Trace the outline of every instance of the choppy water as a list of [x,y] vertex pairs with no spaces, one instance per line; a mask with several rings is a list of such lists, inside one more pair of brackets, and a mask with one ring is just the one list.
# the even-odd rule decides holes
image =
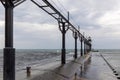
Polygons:
[[[26,68],[26,66],[33,66],[39,64],[43,61],[44,64],[44,62],[43,60],[49,59],[48,60],[54,57],[60,56],[61,54],[61,50],[57,49],[19,49],[17,50],[16,51],[16,71],[22,70]],[[99,50],[99,51],[105,58],[110,64],[118,73],[120,76],[120,49],[116,50],[112,49],[114,50]],[[0,72],[4,71],[3,70],[3,52],[4,51],[0,50]],[[70,53],[72,56],[73,54],[73,53],[71,54],[70,52],[74,52],[72,51],[74,50],[67,50],[67,53]]]
[[[49,58],[60,55],[60,50],[52,50],[38,49],[19,49],[17,50],[16,51],[16,69],[17,71],[23,69],[24,67],[29,65],[29,66],[37,64],[39,64],[39,61],[44,59]],[[4,70],[2,69],[3,67],[3,52],[4,51],[0,50],[0,71]]]
[[[16,71],[18,71],[24,69],[25,69],[26,66],[33,66],[41,63],[43,61],[41,60],[49,59],[53,57],[59,56],[61,54],[61,50],[57,49],[17,49],[16,52]],[[3,70],[3,50],[0,50],[0,72],[4,71]],[[67,50],[67,53],[69,53],[74,50]]]

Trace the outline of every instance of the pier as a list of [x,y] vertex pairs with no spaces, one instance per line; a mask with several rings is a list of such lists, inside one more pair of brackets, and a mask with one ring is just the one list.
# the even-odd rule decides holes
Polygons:
[[[3,70],[3,80],[117,80],[116,76],[112,73],[112,71],[102,56],[98,53],[92,52],[92,40],[90,36],[86,37],[86,35],[82,34],[80,31],[78,26],[74,26],[71,22],[69,18],[70,16],[69,11],[67,18],[57,9],[47,0],[41,0],[43,4],[39,4],[41,3],[35,0],[31,0],[32,3],[47,13],[55,19],[58,23],[58,27],[61,33],[62,38],[62,42],[61,47],[62,45],[61,52],[61,56],[51,59],[52,61],[51,63],[47,63],[44,65],[40,65],[37,67],[32,68],[30,67],[25,67],[28,69],[20,72],[16,75],[15,70],[15,51],[13,39],[13,17],[13,11],[16,6],[18,6],[28,0],[0,0],[3,5],[5,9],[5,41],[4,56],[3,65],[4,63]],[[72,55],[72,58],[68,59],[66,57],[66,34],[69,29],[72,33],[71,35],[73,36],[75,45],[73,45],[74,47],[74,55]],[[79,54],[78,52],[78,47],[80,50]],[[81,43],[79,44],[78,45],[78,40]],[[45,8],[49,8],[49,10],[48,10]],[[49,11],[50,9],[51,11],[51,12]],[[80,47],[77,46],[80,45]]]
[[37,67],[33,67],[31,70],[31,76],[27,77],[26,76],[26,72],[25,70],[18,73],[16,76],[18,79],[16,80],[119,80],[115,74],[108,65],[99,52],[94,52],[90,53],[83,57],[79,57],[79,58],[75,60],[71,59],[67,59],[66,64],[62,65],[60,64],[60,60],[56,60],[56,58],[54,58],[51,62],[53,63],[49,63],[44,65],[40,65]]

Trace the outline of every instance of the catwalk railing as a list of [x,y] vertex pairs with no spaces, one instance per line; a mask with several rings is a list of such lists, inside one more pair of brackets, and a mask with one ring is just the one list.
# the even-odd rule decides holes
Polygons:
[[[68,14],[68,18],[64,18],[66,17],[62,15],[60,11],[55,8],[49,1],[45,0],[41,0],[37,1],[35,0],[31,0],[31,1],[46,12],[58,21],[59,29],[61,31],[62,35],[62,48],[61,53],[62,51],[61,56],[61,64],[65,64],[66,62],[66,44],[65,46],[66,42],[65,41],[66,37],[66,33],[69,29],[70,30],[74,33],[72,34],[75,41],[75,51],[74,58],[76,59],[78,57],[77,49],[77,45],[78,37],[81,44],[80,44],[81,46],[81,53],[80,53],[82,57],[85,54],[90,52],[91,50],[91,38],[89,37],[90,38],[85,38],[84,35],[81,34],[79,30],[77,30],[73,24],[69,21],[69,16]],[[3,5],[5,8],[5,42],[4,55],[4,59],[3,66],[4,64],[3,71],[3,80],[15,80],[15,48],[13,48],[13,11],[14,7],[15,7],[27,0],[0,0]],[[50,12],[45,8],[48,8],[52,10],[52,12]],[[42,5],[38,2],[41,1],[45,4],[43,5]]]

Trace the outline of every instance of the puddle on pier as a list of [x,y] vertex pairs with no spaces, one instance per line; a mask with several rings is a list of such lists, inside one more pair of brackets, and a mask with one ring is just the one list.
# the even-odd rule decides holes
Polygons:
[[88,61],[87,61],[82,65],[80,67],[75,74],[72,80],[90,80],[88,79],[87,78],[85,75],[86,74],[88,69],[89,69],[90,66],[89,66],[91,63],[91,59],[90,57]]
[[92,58],[82,65],[82,68],[81,66],[77,72],[76,71],[77,75],[76,73],[74,77],[72,80],[117,80],[117,78],[114,74],[110,68],[106,63],[99,53],[93,53],[92,56]]

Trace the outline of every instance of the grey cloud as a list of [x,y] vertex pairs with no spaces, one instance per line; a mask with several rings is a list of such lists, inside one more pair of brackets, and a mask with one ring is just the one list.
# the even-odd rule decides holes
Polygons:
[[[67,8],[71,11],[71,16],[73,16],[73,19],[75,23],[76,21],[77,25],[81,25],[81,28],[86,29],[88,27],[93,26],[95,28],[99,28],[102,26],[96,21],[103,16],[107,11],[113,10],[116,6],[117,4],[118,6],[119,0],[88,0],[90,1],[86,0],[78,0],[76,1],[68,0],[67,5],[66,4]],[[90,14],[90,18],[89,16]]]
[[101,38],[97,39],[99,38],[94,38],[93,43],[94,48],[101,49],[119,49],[120,47],[119,43],[118,45],[120,38]]
[[44,24],[45,23],[54,24],[55,22],[55,20],[49,15],[42,10],[34,4],[32,2],[28,1],[24,3],[16,8],[15,7],[14,13],[15,11],[14,16],[15,16],[14,19],[15,21],[26,22],[35,23],[39,23]]
[[[98,23],[98,21],[107,11],[111,11],[116,8],[116,4],[117,6],[120,2],[119,0],[74,0],[76,1],[70,0],[64,0],[60,1],[64,3],[61,4],[65,6],[65,7],[70,13],[73,18],[74,22],[73,21],[73,25],[75,21],[75,28],[76,27],[77,27],[76,25],[80,25],[81,29],[85,31],[89,30],[89,27],[93,27],[93,29],[101,29],[103,26]],[[15,23],[14,27],[15,43],[15,47],[20,48],[61,48],[61,33],[57,31],[57,32],[46,31],[32,30],[30,32],[26,30],[28,29],[32,29],[31,27],[36,27],[31,25],[16,25]],[[24,22],[35,24],[35,23],[40,24],[53,24],[57,26],[58,28],[57,21],[55,20],[49,15],[35,5],[31,2],[30,1],[26,1],[26,2],[20,5],[14,9],[14,23],[21,22],[21,23]],[[103,37],[104,40],[101,40],[101,38],[97,37],[95,41],[94,46],[98,48],[102,48],[102,46],[104,46],[103,48],[107,47],[110,48],[106,45],[104,45],[104,43],[109,44],[113,42],[111,41],[115,41],[115,44],[119,43],[119,39],[114,40],[110,38],[109,39],[104,39],[106,37],[104,35]],[[67,48],[73,48],[74,43],[74,39],[72,37],[70,32],[69,31],[66,37],[66,42]],[[0,4],[0,20],[4,20],[4,8],[2,4]],[[66,14],[67,14],[67,11],[64,10],[62,6],[55,0],[55,2],[57,2],[56,5],[58,5],[61,10],[60,11]],[[110,45],[116,46],[114,44],[114,43]],[[2,34],[0,29],[0,34],[4,35]],[[26,26],[28,27],[29,26],[30,28],[26,28]],[[118,44],[117,47],[120,47]],[[108,33],[110,30],[109,31],[106,30]],[[94,32],[91,34],[95,34]],[[54,3],[53,5],[55,5]],[[119,26],[118,24],[117,26]],[[110,47],[112,48],[114,47]],[[22,26],[24,27],[21,27]]]

